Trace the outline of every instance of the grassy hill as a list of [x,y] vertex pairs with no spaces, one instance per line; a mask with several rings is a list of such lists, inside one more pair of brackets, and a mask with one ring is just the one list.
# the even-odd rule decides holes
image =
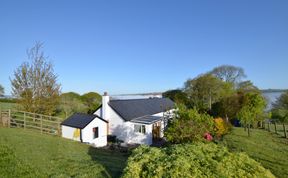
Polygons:
[[118,177],[121,175],[122,171],[125,166],[128,155],[120,152],[92,148],[87,145],[61,138],[56,136],[42,135],[36,132],[13,128],[0,128],[0,177]]
[[224,138],[223,144],[228,147],[232,151],[236,151],[245,152],[251,157],[262,164],[265,168],[269,169],[275,175],[280,178],[288,177],[288,139],[283,138],[280,136],[269,132],[264,130],[253,129],[251,133],[251,137],[248,137],[246,133],[243,128],[234,128],[231,134],[226,135]]

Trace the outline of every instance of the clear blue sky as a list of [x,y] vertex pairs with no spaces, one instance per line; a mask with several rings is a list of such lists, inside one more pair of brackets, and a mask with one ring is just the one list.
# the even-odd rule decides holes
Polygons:
[[278,0],[225,0],[172,1],[166,0],[135,0],[127,1],[123,0],[79,1],[63,0],[29,1],[17,1],[9,0],[0,2],[0,82],[5,88],[6,94],[10,94],[11,90],[9,77],[13,76],[13,72],[26,58],[26,50],[34,45],[35,41],[41,41],[45,43],[45,52],[53,62],[61,84],[63,92],[72,91],[83,93],[90,91],[102,92],[107,91],[112,94],[162,91],[182,87],[185,80],[206,72],[221,64],[229,64],[243,67],[249,79],[260,88],[288,88],[288,0]]

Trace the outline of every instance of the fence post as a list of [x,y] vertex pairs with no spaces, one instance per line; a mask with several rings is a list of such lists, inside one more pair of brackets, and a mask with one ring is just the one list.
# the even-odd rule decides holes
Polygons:
[[61,136],[60,130],[61,130],[59,121],[57,124],[58,128],[58,136]]
[[43,122],[42,124],[43,121],[42,114],[40,118],[41,130],[41,135],[43,132]]
[[11,120],[11,110],[9,108],[8,113],[8,128],[10,128]]
[[24,131],[26,128],[26,112],[22,113],[24,114]]
[[286,128],[284,123],[283,121],[283,125],[284,137],[287,138]]
[[268,130],[270,133],[270,122],[268,122]]
[[277,129],[276,122],[274,122],[275,132],[277,135]]

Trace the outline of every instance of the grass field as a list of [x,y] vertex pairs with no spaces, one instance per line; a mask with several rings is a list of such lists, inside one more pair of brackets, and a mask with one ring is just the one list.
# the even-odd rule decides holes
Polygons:
[[0,109],[16,109],[17,107],[17,105],[18,104],[14,103],[0,102]]
[[[276,125],[277,134],[279,134],[279,135],[284,137],[284,129],[282,124],[278,123]],[[276,133],[275,130],[275,126],[274,124],[270,124],[270,132],[275,133]],[[288,135],[287,130],[288,132],[288,124],[285,124],[286,130],[287,135]],[[268,132],[268,124],[265,124],[265,128]]]
[[[42,135],[37,132],[30,131],[26,131],[22,129],[10,128],[0,128],[0,177],[78,177],[119,177],[121,174],[123,169],[126,165],[128,154],[115,151],[91,148],[87,145],[61,138],[56,136]],[[15,154],[15,157],[10,155]]]
[[288,177],[288,139],[283,138],[279,135],[263,130],[254,129],[251,131],[251,135],[249,138],[243,128],[233,128],[232,133],[225,136],[222,143],[226,146],[232,151],[236,151],[245,152],[251,157],[262,164],[265,168],[269,169],[274,175],[280,178]]

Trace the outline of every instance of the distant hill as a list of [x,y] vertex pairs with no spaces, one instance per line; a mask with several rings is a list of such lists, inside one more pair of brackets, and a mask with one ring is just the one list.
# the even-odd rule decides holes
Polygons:
[[262,93],[266,93],[279,92],[284,92],[288,90],[286,89],[262,89],[261,91]]

